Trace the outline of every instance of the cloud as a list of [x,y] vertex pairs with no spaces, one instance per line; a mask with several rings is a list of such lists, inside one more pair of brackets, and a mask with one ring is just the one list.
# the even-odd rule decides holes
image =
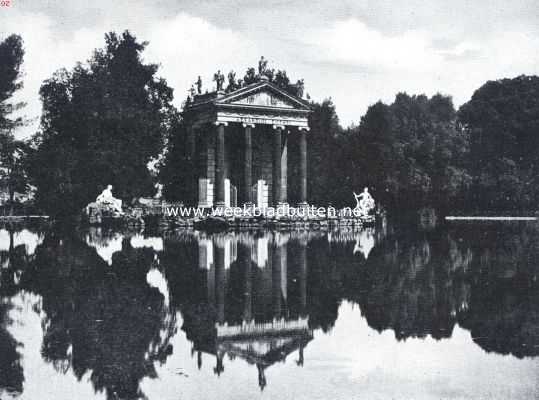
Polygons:
[[90,57],[93,49],[100,45],[103,39],[103,32],[86,29],[78,30],[68,37],[60,37],[56,36],[54,20],[42,14],[25,14],[24,17],[20,16],[5,21],[2,30],[2,37],[14,32],[21,35],[24,41],[25,53],[23,67],[24,75],[23,79],[24,87],[14,97],[14,101],[25,101],[28,105],[19,112],[24,115],[32,121],[29,125],[23,128],[18,132],[18,136],[25,137],[32,135],[36,131],[41,113],[41,103],[39,97],[39,90],[43,81],[51,77],[54,72],[61,68],[72,68],[77,61],[85,61]]
[[[467,101],[476,89],[488,80],[512,77],[522,74],[537,74],[539,70],[539,38],[517,27],[497,31],[494,27],[488,36],[477,37],[471,34],[462,40],[447,33],[424,29],[407,30],[400,33],[389,34],[370,27],[360,19],[349,18],[335,21],[328,27],[313,29],[301,37],[303,45],[301,58],[307,60],[310,70],[325,70],[323,81],[331,80],[333,89],[332,95],[342,122],[346,125],[353,121],[358,121],[369,105],[379,100],[391,102],[397,92],[406,91],[411,94],[424,93],[431,96],[437,92],[452,95],[457,106]],[[307,90],[319,86],[312,74],[307,81]]]
[[369,27],[359,19],[348,19],[335,22],[332,27],[314,31],[304,39],[311,49],[315,48],[314,59],[336,63],[357,65],[380,71],[405,70],[418,72],[440,67],[448,56],[460,55],[469,50],[474,50],[478,47],[471,43],[463,42],[441,50],[434,46],[432,36],[425,31],[419,30],[409,30],[400,34],[388,35]]
[[97,24],[92,27],[73,29],[67,33],[58,29],[57,22],[51,17],[41,13],[19,13],[4,21],[0,38],[12,33],[18,33],[23,37],[25,49],[24,70],[24,88],[17,93],[14,100],[27,102],[27,106],[20,112],[34,121],[16,134],[20,137],[28,137],[37,131],[41,111],[41,103],[39,97],[39,89],[44,80],[50,78],[55,71],[61,68],[72,69],[78,61],[84,62],[90,58],[94,49],[104,47],[104,34],[112,30],[120,32],[129,29],[141,40],[149,41],[149,45],[143,55],[145,61],[158,63],[161,67],[158,74],[166,79],[175,90],[175,102],[178,107],[185,98],[187,91],[198,75],[202,75],[205,88],[211,90],[213,73],[220,67],[225,73],[230,69],[240,71],[257,60],[257,50],[255,45],[238,33],[231,30],[218,28],[203,19],[181,13],[172,18],[139,24],[130,19],[123,20],[118,18]]
[[[474,91],[487,80],[539,73],[539,33],[523,17],[532,5],[527,0],[514,9],[518,19],[505,18],[497,11],[485,11],[481,23],[472,23],[482,8],[466,9],[464,0],[457,7],[452,4],[441,11],[436,8],[441,4],[425,7],[417,4],[398,7],[388,0],[383,3],[357,5],[352,1],[334,8],[323,2],[273,5],[270,13],[265,5],[249,2],[249,7],[218,7],[203,3],[164,1],[161,8],[138,3],[125,13],[126,1],[110,7],[103,1],[91,7],[81,2],[66,11],[58,1],[62,15],[55,9],[32,6],[11,9],[9,16],[0,13],[0,37],[13,32],[22,34],[26,46],[25,71],[25,86],[16,99],[29,102],[24,112],[31,117],[39,117],[41,109],[38,93],[41,83],[59,68],[72,68],[76,62],[88,59],[94,48],[104,46],[104,32],[129,29],[141,40],[150,41],[143,58],[147,61],[161,64],[159,72],[175,90],[175,103],[178,107],[192,84],[200,74],[206,90],[214,87],[213,74],[218,68],[226,75],[232,68],[240,78],[248,66],[254,66],[262,54],[271,61],[272,67],[286,69],[293,79],[305,78],[307,92],[317,101],[332,96],[343,125],[358,121],[369,105],[379,100],[390,102],[398,91],[432,94],[439,92],[453,95],[457,106],[468,100]],[[27,136],[35,132],[37,124],[33,124],[19,134]]]
[[219,28],[200,18],[182,13],[175,17],[162,23],[154,25],[145,37],[150,42],[145,54],[145,58],[150,61],[159,63],[161,67],[159,74],[167,79],[169,85],[175,88],[175,102],[178,107],[185,98],[188,90],[200,74],[203,81],[203,90],[211,90],[215,86],[212,80],[214,74],[219,68],[225,75],[229,70],[234,69],[239,77],[247,66],[255,63],[258,56],[257,45],[235,31]]

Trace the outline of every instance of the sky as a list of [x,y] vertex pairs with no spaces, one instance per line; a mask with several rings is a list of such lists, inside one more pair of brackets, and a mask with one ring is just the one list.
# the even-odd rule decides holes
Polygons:
[[378,101],[391,102],[397,92],[432,95],[438,92],[452,96],[456,107],[469,100],[474,91],[488,80],[513,77],[523,74],[539,74],[539,6],[536,0],[477,0],[438,0],[401,2],[385,0],[297,0],[240,0],[228,1],[191,0],[105,0],[11,0],[10,7],[0,7],[0,40],[12,33],[20,34],[25,42],[24,87],[14,99],[27,102],[24,113],[33,122],[16,133],[20,137],[28,137],[38,129],[41,106],[38,92],[41,83],[60,68],[70,69],[79,61],[84,62],[91,56],[93,49],[103,47],[105,32],[130,30],[138,39],[149,42],[143,60],[161,65],[159,72],[175,90],[175,104],[179,107],[192,83],[201,75],[205,89],[213,89],[212,75],[218,69],[227,72],[235,69],[239,78],[249,66],[256,66],[261,55],[269,60],[269,67],[286,70],[291,80],[304,79],[306,92],[314,100],[333,99],[342,126],[357,125],[370,104]]

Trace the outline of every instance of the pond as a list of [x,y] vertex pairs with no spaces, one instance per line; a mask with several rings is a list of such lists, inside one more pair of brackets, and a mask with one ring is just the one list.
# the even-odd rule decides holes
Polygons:
[[7,227],[0,229],[0,399],[45,399],[325,399],[538,399],[539,393],[539,225],[528,222],[454,223],[428,230],[380,227],[360,231],[229,232],[213,234],[188,230],[150,234],[114,231],[95,228],[73,231]]

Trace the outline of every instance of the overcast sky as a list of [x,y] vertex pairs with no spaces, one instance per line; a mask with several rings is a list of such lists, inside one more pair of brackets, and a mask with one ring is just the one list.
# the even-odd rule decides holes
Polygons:
[[[126,0],[12,0],[11,7],[0,8],[0,39],[11,33],[19,33],[25,41],[25,87],[17,96],[28,103],[25,112],[28,117],[38,117],[41,109],[38,93],[41,82],[59,68],[72,68],[77,61],[87,60],[94,48],[104,46],[104,32],[130,29],[139,39],[150,41],[144,59],[161,64],[160,73],[174,89],[177,106],[200,73],[207,88],[212,86],[211,76],[219,68],[225,73],[234,68],[241,76],[247,66],[256,66],[261,54],[270,59],[270,67],[286,69],[291,79],[305,78],[306,91],[316,101],[330,96],[335,103],[342,125],[357,124],[369,105],[379,100],[390,102],[398,91],[432,94],[437,92],[452,95],[456,106],[468,100],[475,89],[487,80],[539,73],[539,6],[536,0],[482,0],[374,1],[354,0],[347,1],[325,0],[287,1],[269,0],[204,1],[160,0],[131,1]],[[26,137],[37,129],[37,123],[18,133]]]

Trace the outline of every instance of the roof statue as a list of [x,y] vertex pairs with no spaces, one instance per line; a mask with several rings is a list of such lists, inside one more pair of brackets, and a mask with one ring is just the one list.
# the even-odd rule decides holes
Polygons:
[[197,80],[196,83],[197,90],[197,94],[202,94],[202,80],[200,75],[199,75]]
[[220,70],[219,70],[214,74],[214,78],[213,79],[216,83],[217,88],[215,89],[218,91],[222,91],[223,89],[223,85],[225,78],[223,74],[222,74]]
[[302,79],[300,80],[298,80],[295,86],[296,86],[296,93],[297,97],[302,98],[303,98],[304,90],[304,80]]
[[258,72],[260,76],[264,75],[265,71],[266,73],[267,67],[268,62],[263,55],[259,61],[258,68]]
[[230,71],[228,74],[228,84],[227,91],[232,91],[236,89],[237,87],[236,78],[236,74],[234,71]]

